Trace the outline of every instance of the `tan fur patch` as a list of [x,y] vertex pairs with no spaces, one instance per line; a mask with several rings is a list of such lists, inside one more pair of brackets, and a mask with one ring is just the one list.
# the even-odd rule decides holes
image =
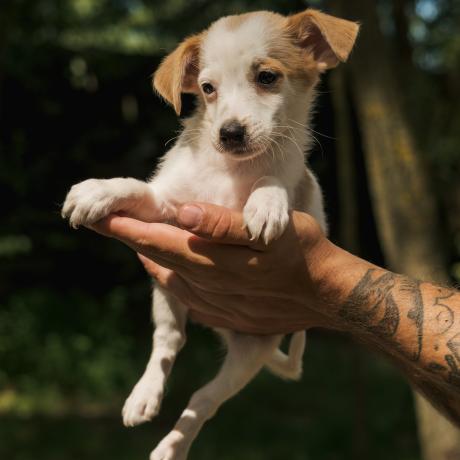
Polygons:
[[318,81],[320,72],[335,66],[341,61],[345,61],[351,51],[359,29],[359,25],[353,22],[334,17],[313,9],[307,9],[306,11],[284,18],[283,22],[278,24],[277,37],[271,40],[270,49],[270,56],[280,60],[288,70],[288,75],[310,87],[314,86]]
[[295,80],[303,86],[310,87],[314,86],[318,82],[319,73],[315,62],[312,55],[297,45],[290,34],[288,29],[285,27],[279,31],[279,36],[271,40],[269,51],[269,55],[272,59],[277,60],[282,64],[288,77]]
[[164,59],[155,73],[153,79],[153,83],[156,90],[163,98],[173,106],[179,116],[181,109],[181,93],[185,93],[189,92],[194,93],[198,93],[197,78],[199,73],[200,61],[200,48],[206,32],[201,33],[187,38],[171,53]]
[[[263,58],[255,60],[251,67],[248,75],[248,79],[251,84],[255,85],[256,90],[262,93],[267,92],[275,93],[279,92],[282,80],[286,76],[287,72],[286,68],[281,61],[273,58]],[[263,87],[257,83],[257,77],[260,72],[265,70],[273,72],[279,76],[275,83],[267,87]]]
[[284,64],[279,60],[271,57],[267,57],[269,58],[265,58],[258,60],[254,63],[254,67],[256,67],[259,71],[264,69],[271,70],[278,73],[283,74],[285,74],[288,70]]
[[250,13],[246,13],[246,14],[235,15],[226,17],[225,20],[225,24],[228,29],[228,30],[233,31],[239,28],[249,17]]
[[232,31],[237,29],[245,22],[255,16],[264,16],[266,21],[275,26],[284,22],[284,17],[276,13],[271,12],[267,11],[255,11],[257,12],[252,12],[236,15],[225,17],[225,23],[228,29]]
[[334,67],[340,63],[346,61],[352,49],[359,30],[359,24],[329,15],[313,9],[308,9],[303,12],[294,15],[287,18],[287,28],[289,32],[297,41],[299,46],[306,50],[309,50],[321,71]]

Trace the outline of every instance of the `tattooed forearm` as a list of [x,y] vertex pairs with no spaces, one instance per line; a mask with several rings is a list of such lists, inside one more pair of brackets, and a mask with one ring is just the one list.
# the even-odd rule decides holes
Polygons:
[[339,314],[343,319],[350,322],[356,326],[364,326],[371,329],[374,333],[380,337],[390,337],[394,335],[399,325],[399,311],[394,300],[391,292],[395,285],[396,275],[388,272],[383,274],[375,275],[376,269],[369,269],[353,290],[344,305]]
[[[369,269],[360,281],[352,291],[339,314],[344,320],[350,322],[353,326],[371,333],[391,344],[398,352],[403,354],[412,361],[418,361],[423,348],[423,331],[424,309],[422,297],[420,290],[420,283],[389,272],[385,272],[375,269]],[[404,342],[400,336],[402,322],[405,334],[412,334],[412,340]],[[402,309],[399,304],[404,297],[406,308]]]
[[426,331],[427,337],[427,347],[426,356],[430,356],[430,361],[426,369],[443,378],[448,383],[458,391],[460,390],[460,295],[458,291],[445,288],[427,285],[426,300],[431,301],[427,305],[427,314],[430,318],[430,324]]
[[460,417],[460,293],[453,289],[444,288],[421,282],[378,269],[373,267],[367,271],[351,292],[339,312],[340,318],[350,326],[361,339],[372,343],[395,359],[399,366],[403,368],[410,379],[435,405],[442,408],[443,412],[459,423]]

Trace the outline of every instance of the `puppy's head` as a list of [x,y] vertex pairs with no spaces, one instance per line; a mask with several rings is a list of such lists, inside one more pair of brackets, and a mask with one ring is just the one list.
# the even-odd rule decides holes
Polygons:
[[292,123],[304,118],[309,108],[312,91],[321,73],[347,59],[355,41],[359,27],[356,23],[337,18],[312,9],[308,9],[301,13],[286,17],[273,13],[261,12],[225,17],[215,22],[209,29],[182,42],[162,63],[154,75],[154,85],[159,94],[172,105],[179,115],[181,108],[181,93],[195,93],[201,102],[204,112],[203,122],[208,129],[209,138],[217,150],[238,159],[247,159],[266,152],[279,136],[286,136],[286,129],[299,129],[299,125],[292,127]]

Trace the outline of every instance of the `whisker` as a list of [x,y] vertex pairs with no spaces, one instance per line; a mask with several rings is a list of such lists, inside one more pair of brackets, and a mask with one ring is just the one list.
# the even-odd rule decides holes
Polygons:
[[175,136],[167,140],[164,145],[165,147],[171,142],[179,138],[180,137],[182,136],[179,135],[177,136]]
[[287,119],[303,127],[309,131],[310,131],[323,137],[328,138],[334,140],[337,138],[329,136],[314,130],[312,127],[306,124],[303,124],[293,119]]
[[277,132],[278,131],[273,131],[273,134],[276,136],[290,140],[297,148],[300,154],[303,155],[304,153],[303,151],[298,144],[292,137],[288,136],[283,133]]
[[[275,137],[271,136],[270,137],[271,142],[275,144],[278,148],[280,153],[283,160],[286,160],[286,157],[285,152],[281,145],[279,143],[275,138]],[[271,132],[274,134],[276,135],[276,132]]]

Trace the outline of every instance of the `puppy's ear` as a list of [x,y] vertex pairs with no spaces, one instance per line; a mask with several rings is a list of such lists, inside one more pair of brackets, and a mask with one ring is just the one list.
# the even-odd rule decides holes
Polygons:
[[197,79],[199,71],[199,54],[202,38],[202,34],[192,36],[183,41],[175,50],[164,59],[155,73],[153,79],[153,85],[157,92],[168,102],[173,106],[177,114],[180,115],[181,107],[181,93],[193,93],[198,91]]
[[359,31],[359,24],[357,23],[332,16],[313,9],[308,9],[303,12],[287,17],[287,24],[289,32],[295,37],[297,44],[307,51],[311,52],[315,60],[320,71],[335,67],[341,62],[345,62],[350,54]]

